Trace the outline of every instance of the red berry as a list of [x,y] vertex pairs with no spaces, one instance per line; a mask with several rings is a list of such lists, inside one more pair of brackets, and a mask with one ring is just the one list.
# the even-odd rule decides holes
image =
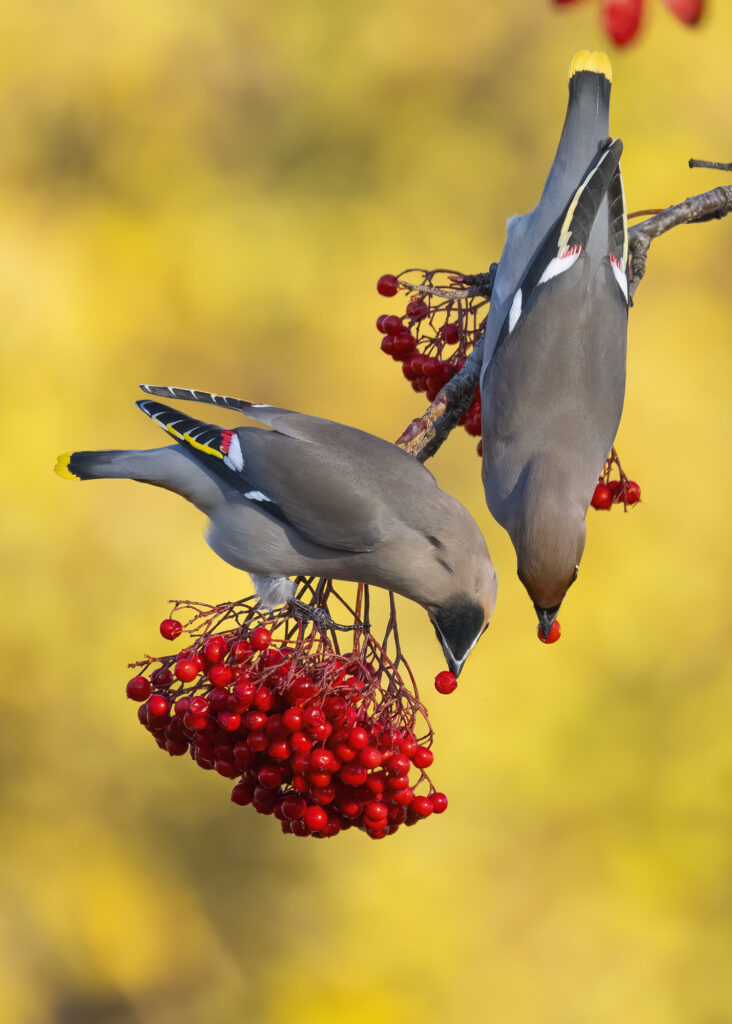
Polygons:
[[274,789],[280,786],[282,782],[282,771],[277,766],[265,764],[258,770],[257,777],[260,785],[268,789]]
[[384,803],[376,801],[371,801],[366,804],[363,814],[375,824],[380,823],[388,817],[388,807]]
[[291,744],[286,739],[279,739],[270,743],[267,749],[269,756],[275,760],[279,760],[284,761],[288,760],[292,752]]
[[327,812],[320,806],[311,805],[306,808],[303,818],[306,825],[312,831],[318,831],[326,824],[328,819]]
[[302,712],[299,708],[293,707],[289,707],[282,715],[282,720],[283,724],[288,731],[294,732],[298,731],[302,728],[303,720]]
[[382,754],[376,747],[368,746],[360,751],[359,756],[359,760],[361,764],[368,768],[378,768],[382,762]]
[[419,745],[412,760],[415,767],[422,769],[429,767],[434,762],[434,756],[431,750]]
[[187,709],[190,714],[198,716],[203,715],[207,715],[209,710],[209,703],[203,696],[195,696],[191,698]]
[[348,745],[355,750],[360,750],[366,747],[369,741],[368,734],[363,728],[355,727],[350,730],[348,737]]
[[146,706],[150,719],[162,719],[167,717],[170,709],[170,703],[166,698],[159,694],[155,694],[148,699]]
[[251,652],[251,646],[246,640],[239,640],[232,646],[230,654],[231,660],[236,663],[240,663],[246,659]]
[[595,487],[591,502],[592,507],[599,510],[605,510],[610,509],[613,501],[613,496],[609,487],[599,482]]
[[440,330],[440,336],[445,344],[456,344],[459,340],[459,327],[457,323],[446,323]]
[[427,316],[429,311],[427,304],[419,297],[414,297],[407,302],[406,313],[412,320],[420,320]]
[[395,336],[402,333],[404,329],[401,318],[394,315],[389,315],[384,318],[383,325],[386,329],[386,333],[390,334]]
[[136,676],[129,680],[126,687],[126,694],[129,699],[139,702],[143,702],[150,696],[151,690],[151,684],[145,676]]
[[241,718],[240,714],[231,712],[222,712],[217,715],[217,720],[222,729],[228,732],[233,732],[237,730],[241,723]]
[[561,635],[561,629],[559,621],[555,619],[550,629],[548,636],[544,637],[540,626],[537,627],[537,635],[542,642],[546,644],[551,644],[557,641]]
[[390,314],[382,314],[377,318],[376,323],[377,330],[381,333],[386,334],[387,330],[384,322]]
[[231,797],[231,801],[241,806],[246,806],[252,802],[255,787],[248,782],[243,780],[236,784],[232,790]]
[[456,678],[452,672],[446,671],[441,671],[435,678],[435,687],[438,692],[442,694],[449,694],[455,691],[457,684]]
[[180,680],[181,683],[189,683],[192,679],[196,679],[199,673],[197,666],[188,658],[184,657],[180,662],[175,662],[175,678]]
[[383,352],[393,357],[396,351],[395,345],[396,339],[393,335],[385,335],[381,342],[380,347]]
[[[386,763],[386,768],[391,775],[404,775],[408,773],[410,766],[410,759],[405,754],[399,753],[393,753]],[[414,760],[418,755],[419,751],[425,748],[417,747],[413,756]]]
[[626,44],[635,36],[640,24],[642,11],[642,0],[605,0],[603,11],[603,19],[605,31],[619,47]]
[[203,655],[209,664],[217,663],[222,660],[226,652],[226,643],[219,637],[213,637],[206,642],[203,649]]
[[[411,335],[407,333],[399,334],[394,340],[393,345],[393,351],[395,358],[404,360],[414,352],[416,347],[416,343]],[[382,342],[382,349],[384,349],[384,345]]]
[[215,663],[209,670],[208,677],[214,687],[227,687],[232,680],[232,671],[230,667],[220,663]]
[[678,18],[688,24],[696,24],[699,20],[703,12],[704,0],[662,0],[668,8]]
[[444,812],[448,805],[448,800],[445,794],[441,792],[433,792],[430,797],[432,804],[434,813],[439,814]]
[[389,297],[393,296],[397,293],[399,286],[398,278],[391,274],[384,274],[379,279],[377,283],[377,290],[382,296]]
[[640,486],[634,481],[629,480],[626,485],[625,496],[625,502],[629,505],[633,505],[640,501],[641,493]]
[[260,626],[253,631],[251,638],[251,644],[253,649],[257,651],[263,651],[267,649],[271,642],[271,633],[267,628]]
[[421,817],[427,817],[432,814],[434,809],[432,801],[429,797],[421,796],[416,796],[411,804],[411,808]]
[[282,798],[281,806],[284,816],[290,820],[294,820],[302,818],[307,808],[306,802],[302,797],[295,794],[288,794]]
[[160,632],[163,637],[168,640],[175,640],[182,632],[183,627],[179,621],[171,618],[163,620],[160,625]]

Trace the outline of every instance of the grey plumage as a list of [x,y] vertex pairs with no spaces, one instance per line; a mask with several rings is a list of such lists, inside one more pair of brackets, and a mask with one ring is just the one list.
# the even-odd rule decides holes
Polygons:
[[299,413],[183,389],[142,386],[149,394],[207,403],[235,409],[271,428],[243,427],[231,430],[196,420],[151,399],[139,402],[140,408],[178,441],[172,446],[146,451],[78,452],[59,459],[60,475],[80,478],[123,477],[154,484],[184,496],[209,517],[208,544],[226,562],[250,573],[261,600],[272,607],[292,597],[291,576],[315,575],[376,585],[396,592],[423,605],[432,619],[450,668],[457,673],[491,617],[496,597],[496,575],[480,530],[465,508],[442,490],[424,466],[396,446],[360,430]]
[[481,378],[484,488],[489,509],[510,535],[517,553],[519,575],[535,605],[542,631],[546,637],[567,590],[576,577],[585,542],[585,517],[595,484],[617,432],[624,399],[628,302],[627,279],[627,224],[619,160],[622,144],[607,138],[611,71],[606,55],[580,52],[572,63],[567,114],[558,148],[539,203],[533,211],[509,222],[505,247],[498,267],[484,341],[484,359]]

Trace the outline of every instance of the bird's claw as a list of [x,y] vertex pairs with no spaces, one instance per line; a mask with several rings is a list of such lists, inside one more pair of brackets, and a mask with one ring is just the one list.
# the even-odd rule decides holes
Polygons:
[[357,622],[351,625],[342,625],[335,622],[328,613],[326,609],[305,603],[294,598],[289,601],[289,606],[294,616],[299,619],[312,621],[322,632],[329,630],[346,631],[369,630],[371,626],[367,623]]

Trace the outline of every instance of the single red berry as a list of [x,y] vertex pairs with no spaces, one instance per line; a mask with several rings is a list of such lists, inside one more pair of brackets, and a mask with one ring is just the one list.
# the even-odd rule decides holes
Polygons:
[[243,662],[251,652],[252,649],[250,644],[244,640],[238,640],[232,647],[230,653],[231,662],[239,663]]
[[271,742],[267,749],[269,756],[274,760],[287,761],[291,755],[292,751],[291,745],[286,739],[279,739]]
[[379,279],[377,283],[377,290],[382,296],[391,297],[397,293],[399,286],[398,278],[391,274],[384,274]]
[[[410,759],[405,754],[399,753],[393,753],[389,758],[386,764],[387,771],[392,775],[404,775],[408,773],[410,766]],[[420,750],[425,749],[418,746],[415,751],[413,757],[415,765]]]
[[433,812],[437,814],[444,813],[448,805],[448,800],[446,795],[441,792],[433,792],[430,797],[433,808]]
[[161,665],[161,666],[152,672],[150,678],[153,688],[165,689],[173,682],[173,675],[169,669]]
[[175,640],[182,632],[182,624],[177,620],[170,618],[162,621],[160,625],[160,632],[163,637],[168,640]]
[[640,487],[635,481],[629,480],[626,485],[625,494],[625,502],[629,505],[633,505],[640,501],[641,493]]
[[383,325],[386,329],[386,333],[390,334],[395,336],[403,332],[404,328],[401,318],[394,315],[389,315],[384,318]]
[[406,806],[410,805],[415,798],[413,790],[408,785],[394,792],[393,796],[391,798],[397,805]]
[[407,302],[406,313],[412,320],[420,320],[427,316],[429,311],[427,304],[419,297],[414,297]]
[[642,12],[642,0],[605,0],[603,10],[603,19],[605,31],[618,46],[626,45],[636,34],[640,24]]
[[388,808],[386,804],[378,801],[371,801],[366,804],[364,811],[364,815],[374,824],[379,823],[386,819],[388,815]]
[[459,340],[459,327],[457,323],[446,323],[440,330],[440,336],[445,344],[457,344]]
[[302,728],[303,720],[302,712],[299,708],[293,707],[289,707],[282,715],[282,720],[283,724],[288,731],[294,732],[298,731]]
[[387,355],[394,356],[396,350],[395,346],[396,338],[392,335],[387,334],[383,338],[380,345],[381,350]]
[[261,711],[268,711],[273,708],[276,700],[274,695],[268,687],[261,685],[254,696],[254,706]]
[[154,694],[149,699],[146,706],[148,711],[148,714],[151,719],[162,719],[167,717],[170,709],[170,703],[166,698],[158,694]]
[[126,687],[126,693],[128,698],[138,702],[143,702],[150,696],[151,690],[151,685],[149,681],[145,676],[139,675],[129,680]]
[[457,685],[457,681],[453,673],[448,671],[441,671],[435,678],[435,687],[438,692],[442,694],[449,694],[455,691]]
[[413,756],[417,749],[417,743],[414,736],[410,735],[401,740],[399,746],[399,751],[410,759]]
[[390,314],[382,314],[377,318],[376,323],[377,330],[381,333],[386,334],[387,330],[384,322]]
[[287,819],[294,820],[302,818],[306,810],[307,806],[306,801],[300,796],[291,793],[284,796],[281,804],[284,815]]
[[613,501],[613,496],[609,487],[604,484],[599,482],[595,487],[591,502],[592,507],[598,510],[605,510],[610,509]]
[[253,631],[251,637],[251,644],[253,649],[257,651],[263,651],[267,649],[271,642],[271,633],[266,627],[260,626]]
[[[405,360],[415,351],[416,345],[414,338],[408,333],[399,334],[394,340],[393,345],[393,352],[396,359]],[[382,342],[382,349],[385,347]]]
[[222,660],[226,652],[226,643],[219,637],[213,637],[205,643],[203,650],[203,655],[209,664],[217,663]]
[[432,801],[429,797],[421,796],[416,796],[412,802],[411,807],[416,813],[422,817],[427,817],[432,814],[434,809]]
[[312,749],[313,743],[302,731],[297,731],[292,733],[290,740],[293,750],[302,753],[307,753]]
[[353,727],[348,734],[348,745],[355,750],[360,750],[364,748],[368,745],[369,739],[368,734],[365,729],[358,727]]
[[412,760],[415,767],[422,769],[429,767],[434,762],[434,756],[431,750],[423,746],[418,746],[417,750]]
[[231,801],[241,806],[246,806],[252,802],[254,791],[254,786],[249,782],[242,780],[236,784],[232,790],[231,797]]
[[282,782],[282,771],[276,765],[265,764],[258,770],[257,777],[260,785],[268,789],[274,789],[280,786]]
[[479,457],[482,457],[483,453],[483,444],[482,440],[478,442],[476,450]]
[[312,831],[319,831],[326,823],[328,819],[327,813],[321,806],[311,805],[306,808],[303,818],[306,825]]
[[548,636],[546,637],[542,634],[541,626],[537,626],[537,636],[544,644],[551,644],[557,641],[561,635],[561,629],[559,621],[555,619],[550,629]]
[[338,766],[335,757],[331,751],[323,748],[319,748],[312,751],[309,759],[311,768],[315,771],[332,772],[337,770]]
[[382,753],[375,747],[371,746],[367,746],[359,752],[359,760],[361,764],[368,768],[376,768],[380,766],[382,762]]
[[233,732],[237,730],[241,723],[241,718],[240,714],[231,712],[222,712],[217,715],[217,720],[222,729],[228,732]]
[[208,677],[214,687],[226,687],[232,682],[232,671],[230,667],[220,663],[215,663],[209,670]]
[[192,715],[207,715],[209,710],[209,702],[203,697],[198,695],[191,698],[189,703],[188,710]]
[[668,8],[678,18],[684,22],[691,25],[696,24],[702,16],[704,4],[704,0],[662,0]]

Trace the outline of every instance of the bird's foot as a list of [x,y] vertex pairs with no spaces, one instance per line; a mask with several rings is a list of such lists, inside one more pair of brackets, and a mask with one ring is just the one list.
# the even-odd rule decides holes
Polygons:
[[288,604],[294,616],[299,619],[312,621],[322,631],[330,630],[345,631],[366,630],[370,629],[369,623],[357,622],[351,625],[342,625],[335,622],[328,613],[326,609],[307,604],[293,597]]

